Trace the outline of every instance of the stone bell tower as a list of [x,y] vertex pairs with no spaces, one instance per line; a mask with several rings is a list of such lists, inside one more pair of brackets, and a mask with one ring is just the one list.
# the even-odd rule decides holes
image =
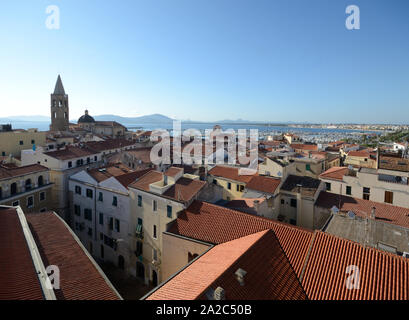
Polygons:
[[59,74],[56,83],[54,92],[51,96],[51,122],[50,131],[69,131],[69,110],[68,95],[66,95],[61,79]]

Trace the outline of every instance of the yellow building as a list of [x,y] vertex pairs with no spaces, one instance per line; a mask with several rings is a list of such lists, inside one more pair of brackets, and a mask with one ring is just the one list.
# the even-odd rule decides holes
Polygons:
[[3,126],[0,130],[0,156],[7,156],[11,155],[19,158],[22,150],[32,149],[33,145],[40,146],[44,146],[46,143],[46,132],[40,132],[36,129],[22,130],[12,130],[10,125],[6,130]]
[[352,165],[350,166],[361,168],[359,167],[367,168],[371,168],[376,169],[377,167],[377,162],[376,153],[371,153],[365,150],[361,150],[363,151],[350,151],[347,155],[344,161],[344,165],[347,166]]
[[52,209],[51,204],[51,186],[49,174],[49,169],[43,166],[37,164],[20,167],[13,165],[0,165],[0,205],[15,206],[13,207],[20,206],[26,213],[46,211]]
[[209,174],[209,183],[217,184],[223,188],[223,199],[228,201],[242,198],[246,185],[251,179],[255,175],[239,175],[239,169],[241,168],[236,167],[220,166],[216,166],[208,172]]

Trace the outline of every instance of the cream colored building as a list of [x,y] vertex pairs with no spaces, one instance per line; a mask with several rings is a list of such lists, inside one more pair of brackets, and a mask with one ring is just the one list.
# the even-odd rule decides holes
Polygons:
[[5,165],[0,165],[0,205],[4,205],[16,207],[19,206],[27,213],[48,211],[52,209],[52,196],[51,192],[52,184],[50,181],[50,173],[48,168],[35,164],[21,167]]
[[162,272],[163,266],[161,265],[163,249],[163,240],[162,235],[166,228],[167,224],[177,218],[178,213],[190,205],[191,202],[198,198],[199,194],[206,186],[206,182],[200,181],[198,176],[185,175],[182,168],[171,167],[165,172],[152,171],[143,176],[136,182],[129,185],[130,193],[130,202],[134,229],[135,240],[133,250],[135,254],[131,263],[136,266],[136,276],[146,282],[155,285],[161,283],[164,279]]
[[41,132],[36,129],[30,129],[26,130],[20,130],[4,131],[0,131],[0,156],[7,156],[11,155],[19,158],[22,150],[32,149],[34,145],[37,147],[46,145],[46,132]]

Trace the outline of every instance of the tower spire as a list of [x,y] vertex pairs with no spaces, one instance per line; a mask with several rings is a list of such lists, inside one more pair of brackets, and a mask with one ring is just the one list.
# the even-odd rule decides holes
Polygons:
[[55,87],[54,94],[57,95],[65,95],[65,92],[60,75],[58,75],[57,81]]

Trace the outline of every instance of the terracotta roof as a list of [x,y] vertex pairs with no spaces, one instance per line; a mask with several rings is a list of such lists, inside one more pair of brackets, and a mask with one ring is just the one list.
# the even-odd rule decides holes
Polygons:
[[380,155],[379,160],[379,166],[378,164],[379,169],[392,170],[407,172],[409,172],[409,159],[400,157],[394,157],[390,156]]
[[[170,198],[177,201],[184,202],[188,202],[206,185],[206,181],[194,180],[188,178],[181,177],[168,189],[160,196]],[[151,171],[146,174],[142,176],[139,180],[129,185],[130,187],[148,192],[151,192],[149,186],[151,184],[162,180],[163,176],[162,172],[155,171]]]
[[[157,300],[180,299],[184,300],[203,299],[208,299],[208,293],[212,296],[212,292],[218,287],[225,289],[225,299],[230,300],[274,300],[307,299],[306,295],[287,259],[273,231],[267,230],[215,246],[161,287],[150,295],[146,300]],[[240,285],[235,274],[239,267],[247,272],[244,278],[244,286]]]
[[115,121],[95,121],[95,125],[100,126],[118,127],[122,127],[126,128],[123,125]]
[[316,151],[318,151],[318,147],[317,145],[307,144],[291,144],[290,147],[296,150]]
[[250,181],[246,184],[246,188],[249,189],[272,194],[274,193],[281,182],[281,179],[263,176],[253,176]]
[[139,178],[146,174],[147,173],[153,170],[154,169],[143,169],[145,170],[140,170],[121,175],[116,177],[116,181],[117,179],[124,187],[128,188],[129,185],[134,182]]
[[0,300],[40,300],[44,299],[43,293],[40,284],[23,231],[19,218],[15,209],[0,208],[0,296]]
[[275,233],[283,249],[296,273],[300,274],[302,265],[307,253],[309,243],[311,239],[312,235],[311,231],[289,225],[281,222],[237,211],[201,201],[194,201],[188,208],[180,213],[170,226],[168,231],[177,234],[191,238],[214,244],[218,244],[226,242],[261,231],[268,229],[272,229]]
[[22,176],[41,172],[49,171],[49,169],[48,168],[38,164],[32,164],[34,165],[30,165],[18,167],[14,165],[0,165],[0,179],[10,179],[10,178]]
[[267,200],[264,198],[239,198],[241,199],[237,199],[229,201],[225,206],[225,207],[234,209],[238,210],[240,208],[254,208],[257,201],[258,201],[258,204],[260,204]]
[[348,168],[346,167],[333,167],[329,169],[321,174],[320,173],[320,178],[337,180],[343,181],[343,176],[347,174],[348,170]]
[[58,150],[44,153],[45,155],[61,160],[67,160],[88,156],[94,155],[97,153],[86,148],[77,147],[73,146],[68,146],[64,149]]
[[281,190],[298,193],[298,189],[300,185],[300,190],[303,195],[313,196],[317,190],[321,182],[320,180],[305,176],[301,176],[289,175],[281,187]]
[[207,173],[209,174],[217,177],[221,177],[230,180],[247,183],[255,176],[253,175],[239,175],[239,169],[241,168],[234,167],[220,166],[216,166]]
[[183,168],[171,167],[164,173],[167,176],[174,177],[182,172],[183,174]]
[[[372,300],[376,299],[383,300],[390,299],[409,300],[409,263],[408,259],[367,247],[367,248],[357,243],[330,235],[319,231],[316,231],[304,272],[301,282],[307,294],[310,299],[331,300]],[[356,276],[356,271],[347,273],[347,266],[355,266],[359,268],[360,285],[360,289],[348,289],[347,284],[348,279],[353,272]]]
[[129,146],[135,145],[135,142],[126,140],[127,139],[107,139],[109,140],[101,141],[93,141],[87,142],[85,143],[87,147],[88,148],[96,152],[100,152],[109,150],[118,149]]
[[409,209],[392,205],[361,199],[325,192],[323,190],[320,194],[315,203],[316,206],[330,210],[334,205],[340,209],[343,212],[353,211],[357,216],[364,217],[370,216],[371,211],[374,206],[376,209],[376,219],[389,223],[409,228]]
[[45,213],[30,214],[26,215],[29,225],[45,265],[55,265],[59,267],[60,271],[60,289],[54,289],[57,300],[61,299],[68,300],[116,300],[120,298],[91,260],[90,258],[76,240],[72,232],[55,213],[49,212]]
[[350,156],[357,157],[363,157],[368,158],[370,157],[370,153],[368,151],[364,150],[360,151],[352,151],[348,152],[347,156],[350,157]]
[[131,172],[133,171],[127,168],[127,167],[120,163],[115,163],[117,164],[110,164],[104,167],[92,169],[88,170],[87,173],[94,178],[97,182],[101,182],[112,177],[117,177]]

